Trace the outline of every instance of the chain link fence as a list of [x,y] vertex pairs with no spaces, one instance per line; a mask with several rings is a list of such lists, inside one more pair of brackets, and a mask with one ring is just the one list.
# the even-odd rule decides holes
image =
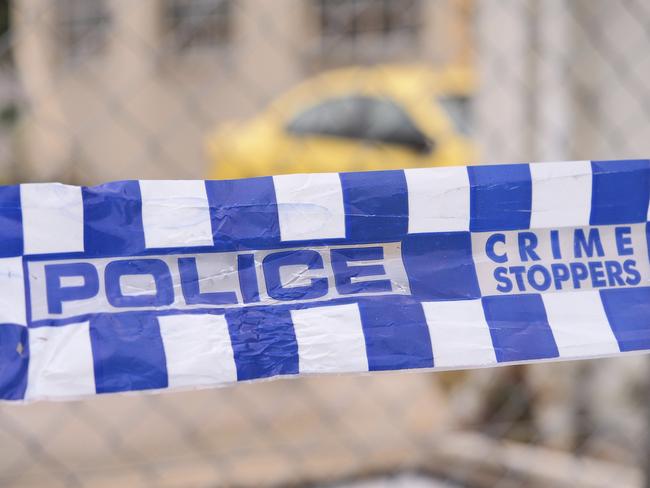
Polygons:
[[[367,169],[382,159],[400,165],[437,164],[436,157],[452,163],[635,158],[650,155],[650,4],[641,0],[304,0],[7,0],[0,2],[0,163],[4,182],[58,180],[79,185],[138,178],[203,178],[209,175],[274,173],[301,169],[328,170]],[[74,402],[0,406],[0,486],[438,486],[442,487],[587,486],[643,486],[648,456],[648,366],[643,355],[623,358],[500,368],[468,372],[383,374],[304,378],[240,384],[228,388],[157,395],[115,395]],[[374,135],[334,134],[345,142],[345,148],[297,136],[290,143],[283,117],[298,110],[292,98],[281,97],[299,82],[320,79],[304,86],[298,98],[319,104],[330,91],[353,90],[391,103],[376,107]],[[386,100],[389,94],[407,90],[417,71],[435,80],[453,68],[456,84],[427,81],[431,97],[401,108],[400,128],[430,116],[435,146],[417,151],[414,133],[399,134],[402,153],[391,147],[390,118],[401,100]],[[352,119],[332,116],[331,123],[336,131]],[[425,117],[420,106],[431,103],[433,112]],[[327,74],[346,67],[347,78]]]

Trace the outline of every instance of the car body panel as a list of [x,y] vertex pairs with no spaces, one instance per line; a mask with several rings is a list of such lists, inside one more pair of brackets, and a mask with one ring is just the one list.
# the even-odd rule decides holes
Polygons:
[[[476,159],[476,150],[470,139],[455,127],[452,119],[436,99],[441,96],[471,97],[474,87],[474,80],[466,70],[447,70],[441,73],[417,66],[381,66],[370,68],[350,68],[327,72],[301,83],[271,103],[267,109],[247,122],[222,126],[208,138],[208,153],[212,164],[210,176],[214,178],[235,178],[275,174],[342,171],[353,171],[466,164]],[[433,141],[434,147],[429,151],[419,151],[401,144],[320,134],[293,134],[288,128],[298,115],[323,102],[351,98],[386,101],[399,107],[426,138]]]

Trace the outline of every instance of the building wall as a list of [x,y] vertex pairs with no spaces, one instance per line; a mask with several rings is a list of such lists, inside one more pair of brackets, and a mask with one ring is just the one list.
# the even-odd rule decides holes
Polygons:
[[168,48],[169,43],[161,24],[162,0],[108,0],[112,19],[102,52],[71,60],[62,57],[56,3],[45,0],[24,0],[15,4],[16,54],[17,64],[30,101],[30,111],[24,125],[23,136],[27,173],[30,179],[62,178],[85,183],[128,178],[201,178],[206,172],[204,142],[207,131],[223,121],[251,116],[277,95],[301,79],[323,69],[353,62],[421,61],[436,65],[467,61],[469,40],[467,23],[468,1],[421,2],[422,21],[416,48],[391,50],[382,44],[370,49],[358,49],[349,57],[353,46],[343,41],[334,51],[322,52],[314,3],[297,0],[276,0],[269,2],[242,0],[232,2],[232,36],[226,45],[178,52]]

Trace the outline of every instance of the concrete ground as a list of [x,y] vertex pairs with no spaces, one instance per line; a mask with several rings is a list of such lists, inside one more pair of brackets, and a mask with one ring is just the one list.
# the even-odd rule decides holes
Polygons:
[[363,376],[355,375],[311,377],[240,384],[219,389],[150,395],[113,395],[72,402],[0,406],[0,486],[70,486],[175,487],[228,485],[247,486],[299,484],[305,481],[331,481],[391,467],[408,466],[424,458],[433,434],[448,427],[448,415],[443,396],[431,374],[388,373]]

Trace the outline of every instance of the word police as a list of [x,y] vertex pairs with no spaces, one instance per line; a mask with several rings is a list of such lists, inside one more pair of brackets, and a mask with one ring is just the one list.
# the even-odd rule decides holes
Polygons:
[[235,253],[210,253],[194,255],[176,255],[46,262],[34,261],[29,263],[32,316],[34,320],[82,315],[89,313],[145,309],[226,307],[316,300],[349,296],[394,293],[404,294],[409,292],[408,282],[397,243],[382,245],[310,249],[297,249]]

